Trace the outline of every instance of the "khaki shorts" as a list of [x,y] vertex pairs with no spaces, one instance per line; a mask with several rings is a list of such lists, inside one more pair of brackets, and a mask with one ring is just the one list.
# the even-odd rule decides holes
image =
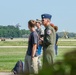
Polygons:
[[24,71],[25,73],[34,74],[38,74],[38,57],[34,57],[32,61],[31,58],[31,56],[27,55],[26,54],[25,60]]

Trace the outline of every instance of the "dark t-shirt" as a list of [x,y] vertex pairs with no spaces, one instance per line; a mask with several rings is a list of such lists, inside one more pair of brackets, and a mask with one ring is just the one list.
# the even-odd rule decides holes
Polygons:
[[56,40],[55,45],[58,41],[59,37],[57,33],[56,34]]
[[[32,52],[33,44],[37,44],[38,47],[38,35],[36,31],[33,32],[31,32],[29,38],[28,43],[28,47],[27,54],[31,56],[32,54]],[[35,55],[36,57],[37,55],[37,50]]]

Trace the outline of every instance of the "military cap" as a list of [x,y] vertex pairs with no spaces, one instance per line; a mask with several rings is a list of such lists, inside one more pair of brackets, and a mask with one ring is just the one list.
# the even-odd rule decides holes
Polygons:
[[38,19],[36,19],[36,23],[37,22],[41,24],[42,24],[42,21]]
[[48,14],[42,14],[41,17],[42,19],[46,18],[51,19],[52,17],[52,15]]
[[40,22],[41,24],[41,20],[37,19],[36,18],[36,22]]

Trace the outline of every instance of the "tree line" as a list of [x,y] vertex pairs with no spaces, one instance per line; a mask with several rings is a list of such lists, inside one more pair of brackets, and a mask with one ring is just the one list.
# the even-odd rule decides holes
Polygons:
[[1,37],[8,38],[12,38],[10,37],[14,38],[23,37],[23,35],[26,35],[24,34],[29,35],[30,31],[28,30],[22,29],[20,30],[18,26],[8,25],[9,26],[4,26],[0,25],[0,39]]
[[[15,38],[24,37],[28,37],[30,33],[30,31],[25,29],[21,29],[17,26],[11,25],[6,26],[0,25],[0,38],[3,38],[1,37],[6,38],[12,38],[10,37]],[[76,33],[72,33],[66,32],[67,33],[62,32],[58,32],[59,37],[61,38],[66,36],[67,35],[69,37],[76,37]]]
[[76,38],[76,33],[72,32],[58,32],[59,37],[61,38],[65,38],[67,36],[69,38]]

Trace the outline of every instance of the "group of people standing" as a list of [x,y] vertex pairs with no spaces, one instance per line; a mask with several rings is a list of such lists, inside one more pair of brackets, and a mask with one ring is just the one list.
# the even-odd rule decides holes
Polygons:
[[[57,56],[57,46],[58,36],[56,32],[58,29],[58,27],[51,24],[51,21],[52,15],[48,14],[42,14],[41,17],[41,21],[37,20],[36,21],[34,20],[29,20],[28,23],[28,27],[31,33],[30,34],[28,41],[28,48],[25,56],[25,60],[24,71],[26,75],[31,74],[38,74],[38,71],[42,69],[46,69],[44,68],[48,69],[48,67],[51,67],[52,63],[53,65],[55,53]],[[42,24],[45,28],[44,32],[43,29],[41,27]],[[41,58],[43,57],[43,62],[41,62]],[[34,28],[37,27],[37,29]]]

